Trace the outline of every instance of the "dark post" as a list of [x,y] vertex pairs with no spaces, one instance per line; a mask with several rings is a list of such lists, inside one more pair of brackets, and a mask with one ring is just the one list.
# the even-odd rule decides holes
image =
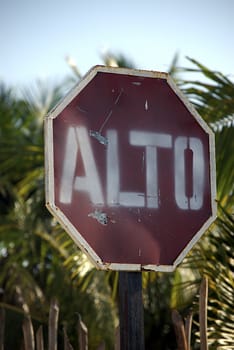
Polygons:
[[142,277],[141,272],[119,272],[119,306],[120,328],[120,350],[144,350],[144,318],[143,313],[142,290]]

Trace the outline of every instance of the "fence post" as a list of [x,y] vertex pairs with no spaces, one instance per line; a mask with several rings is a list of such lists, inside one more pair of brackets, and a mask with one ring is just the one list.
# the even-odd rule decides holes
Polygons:
[[37,350],[44,350],[44,343],[43,334],[43,330],[42,326],[40,326],[37,331],[36,334],[36,344]]
[[193,318],[193,314],[191,311],[186,318],[185,323],[185,335],[187,342],[188,350],[190,350],[191,344],[191,336],[192,326]]
[[201,350],[206,350],[208,349],[207,330],[207,310],[208,290],[208,281],[207,277],[204,277],[201,283],[200,288],[199,308],[199,316],[200,330]]
[[31,319],[32,318],[28,315],[26,315],[24,320],[23,323],[23,332],[24,338],[25,350],[35,350],[35,346],[34,333],[32,324]]
[[49,342],[48,350],[57,350],[57,337],[58,325],[59,307],[56,299],[53,299],[50,306],[49,319]]
[[65,324],[63,328],[64,340],[64,350],[73,350],[73,348],[70,342],[67,334],[67,329]]
[[177,310],[173,310],[172,313],[172,320],[174,327],[176,335],[178,350],[188,350],[187,342],[186,340],[184,324],[181,316]]
[[78,324],[77,328],[78,332],[79,348],[81,350],[88,350],[88,330],[85,324],[82,322],[81,317],[82,316],[78,315]]
[[187,344],[188,350],[190,350],[191,346],[191,333],[192,325],[193,315],[191,311],[186,318],[185,323],[185,333]]

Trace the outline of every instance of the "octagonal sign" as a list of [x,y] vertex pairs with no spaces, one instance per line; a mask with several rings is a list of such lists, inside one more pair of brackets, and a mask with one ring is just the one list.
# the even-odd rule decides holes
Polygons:
[[215,218],[215,178],[214,141],[212,132],[192,106],[177,88],[170,77],[165,73],[95,66],[82,80],[51,112],[45,119],[46,161],[46,197],[47,207],[77,244],[99,268],[118,270],[148,270],[171,271],[178,265]]

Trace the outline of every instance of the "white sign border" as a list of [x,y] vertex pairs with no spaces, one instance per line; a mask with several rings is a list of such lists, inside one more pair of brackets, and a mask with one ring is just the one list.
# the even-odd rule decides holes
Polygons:
[[[166,272],[172,272],[176,268],[215,219],[217,210],[216,199],[216,179],[215,156],[215,141],[213,132],[201,117],[187,98],[176,85],[168,73],[153,71],[141,70],[115,67],[99,66],[92,67],[81,81],[66,95],[64,99],[57,104],[45,118],[45,184],[46,206],[51,213],[58,221],[80,249],[84,252],[98,269],[106,270],[127,271],[137,271],[148,270]],[[55,204],[54,173],[54,160],[53,137],[53,121],[66,107],[85,87],[99,72],[136,76],[164,79],[190,112],[204,131],[208,134],[210,151],[210,174],[211,202],[212,214],[196,234],[182,251],[172,265],[151,265],[131,264],[109,263],[104,263],[101,259],[63,213]]]

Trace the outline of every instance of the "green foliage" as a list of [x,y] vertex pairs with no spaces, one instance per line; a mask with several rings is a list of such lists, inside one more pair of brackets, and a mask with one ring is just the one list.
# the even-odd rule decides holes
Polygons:
[[[195,271],[197,276],[208,276],[209,282],[208,319],[208,337],[211,348],[214,349],[230,348],[234,343],[234,334],[233,330],[234,312],[233,308],[234,298],[233,288],[234,284],[232,271],[233,267],[233,254],[232,249],[234,242],[234,222],[233,218],[234,202],[234,198],[233,194],[234,188],[234,84],[227,78],[220,73],[211,71],[194,60],[189,60],[197,67],[194,69],[184,70],[188,73],[200,73],[207,81],[187,80],[180,83],[183,90],[194,103],[198,111],[214,131],[215,135],[217,179],[217,193],[218,215],[217,219],[200,241],[195,246],[189,255],[181,266],[183,268]],[[201,280],[197,277],[194,281],[194,286]],[[198,307],[195,301],[194,307],[195,313]],[[199,335],[196,341],[199,342]]]
[[[117,323],[117,305],[118,273],[96,271],[82,252],[78,250],[69,237],[52,218],[44,206],[44,170],[43,117],[63,96],[65,92],[81,75],[77,74],[74,78],[51,88],[40,83],[37,87],[24,93],[24,97],[16,98],[11,90],[0,86],[0,263],[1,267],[0,286],[4,291],[2,305],[9,310],[6,321],[14,325],[22,318],[22,304],[26,303],[29,307],[35,325],[47,323],[50,300],[56,296],[60,305],[60,330],[65,322],[70,339],[76,344],[74,332],[78,312],[89,329],[89,348],[94,349],[105,339],[108,349],[112,349],[114,330]],[[234,342],[233,281],[233,255],[232,251],[234,226],[233,214],[234,130],[234,87],[232,82],[220,73],[211,71],[196,61],[190,59],[195,68],[182,70],[177,69],[177,57],[176,55],[169,70],[184,92],[194,104],[201,115],[215,132],[216,137],[217,186],[218,218],[176,271],[169,274],[143,272],[146,344],[148,349],[175,349],[175,343],[171,321],[171,308],[177,308],[185,317],[191,309],[194,315],[193,329],[198,330],[197,326],[198,300],[197,296],[202,276],[207,275],[209,280],[208,333],[211,349],[231,348]],[[134,64],[123,56],[108,53],[103,59],[104,63],[133,68]],[[16,326],[10,328],[6,341],[8,348],[13,348],[12,339],[22,336]],[[199,342],[199,332],[193,336],[193,345],[195,349]],[[189,75],[189,79],[181,79],[180,72]],[[190,78],[193,74],[203,80],[194,80]]]
[[[10,311],[11,323],[18,319],[17,314],[22,312],[23,304],[27,304],[34,321],[46,324],[48,320],[48,312],[51,299],[55,297],[59,300],[61,323],[66,321],[68,332],[74,331],[78,312],[89,326],[90,342],[90,349],[95,349],[103,339],[111,346],[113,342],[115,311],[104,275],[93,276],[86,288],[82,280],[89,274],[84,272],[87,260],[75,246],[64,231],[56,224],[49,213],[45,208],[44,191],[44,155],[42,114],[46,113],[62,96],[60,87],[56,87],[49,93],[40,86],[41,98],[34,100],[31,95],[27,93],[27,99],[16,98],[11,91],[1,88],[0,103],[0,134],[0,206],[1,210],[0,241],[0,262],[1,266],[0,285],[4,292],[2,303]],[[6,347],[10,346],[12,339],[23,336],[19,334],[11,334],[16,328],[12,327],[6,338]],[[70,277],[74,272],[74,266],[79,266],[81,273],[78,280]],[[75,256],[73,268],[69,270],[67,263],[70,256]],[[93,321],[98,319],[98,324]]]

